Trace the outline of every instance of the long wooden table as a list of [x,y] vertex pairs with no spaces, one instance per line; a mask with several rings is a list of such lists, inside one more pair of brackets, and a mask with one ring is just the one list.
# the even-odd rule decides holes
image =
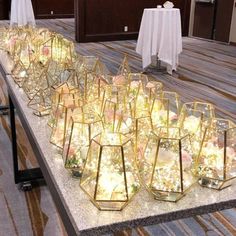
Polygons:
[[11,107],[11,113],[16,110],[32,146],[36,157],[43,175],[69,235],[101,235],[105,233],[111,233],[123,229],[142,225],[144,226],[169,221],[224,209],[231,208],[236,206],[236,181],[232,186],[227,188],[222,191],[216,191],[200,187],[196,184],[188,193],[188,194],[176,203],[160,202],[155,200],[145,189],[141,189],[139,193],[135,196],[130,204],[122,212],[100,211],[91,203],[89,199],[80,188],[78,180],[72,178],[70,174],[64,167],[62,158],[56,147],[49,143],[50,129],[47,124],[47,117],[41,118],[34,115],[27,105],[28,100],[22,89],[17,86],[13,80],[12,76],[2,69],[1,71],[7,85]]

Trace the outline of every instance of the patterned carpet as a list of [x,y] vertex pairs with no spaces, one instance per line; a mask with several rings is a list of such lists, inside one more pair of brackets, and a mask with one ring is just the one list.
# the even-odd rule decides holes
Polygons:
[[[184,50],[180,57],[180,65],[177,72],[171,76],[166,74],[162,75],[158,75],[155,71],[151,70],[149,74],[154,79],[161,81],[164,85],[164,89],[178,92],[185,101],[201,100],[212,102],[216,107],[218,116],[230,118],[236,122],[236,47],[189,38],[183,38],[183,45]],[[13,182],[11,149],[9,136],[9,122],[7,116],[1,116],[0,137],[0,236],[12,236],[16,235],[29,236],[60,236],[67,235],[56,209],[48,189],[46,186],[36,188],[29,192],[21,192]],[[115,234],[115,236],[137,235],[152,236],[169,236],[196,235],[200,236],[205,235],[209,236],[220,235],[236,235],[236,209],[230,209],[219,212],[194,217],[152,226],[144,227],[139,227],[135,229],[126,230]],[[78,52],[84,55],[98,55],[107,66],[112,73],[116,73],[118,67],[124,54],[128,55],[132,71],[141,71],[141,59],[135,52],[136,41],[131,41],[102,42],[98,43],[76,44],[76,48]],[[18,151],[19,151],[20,167],[25,168],[37,165],[33,152],[19,121],[17,121]],[[74,24],[73,20],[66,20],[41,20],[37,22],[38,26],[47,27],[58,32],[71,39],[74,40]],[[1,77],[0,80],[0,104],[6,104],[6,88]],[[1,21],[0,26],[7,25],[9,22]]]

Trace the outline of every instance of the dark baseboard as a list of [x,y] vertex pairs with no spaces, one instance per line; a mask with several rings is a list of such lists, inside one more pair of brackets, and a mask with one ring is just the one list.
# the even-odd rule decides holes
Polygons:
[[128,40],[137,39],[138,35],[138,32],[121,33],[121,32],[119,33],[113,33],[101,34],[97,34],[91,35],[93,34],[82,35],[81,34],[79,38],[76,38],[78,42],[90,42],[107,41],[125,40]]
[[49,19],[64,18],[74,18],[74,14],[52,14],[54,15],[48,14],[39,14],[34,17],[37,19]]

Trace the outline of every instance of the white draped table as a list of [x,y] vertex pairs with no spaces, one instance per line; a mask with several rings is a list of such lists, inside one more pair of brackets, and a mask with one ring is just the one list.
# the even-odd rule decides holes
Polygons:
[[176,8],[169,9],[161,8],[148,8],[144,10],[142,19],[137,43],[136,52],[142,56],[142,62],[143,68],[148,67],[151,63],[151,56],[157,56],[160,61],[164,62],[167,66],[167,70],[171,75],[172,70],[176,70],[178,65],[178,57],[182,50],[182,40],[181,23],[180,10]]
[[10,22],[11,26],[15,25],[19,26],[23,26],[29,24],[35,26],[35,19],[33,10],[31,0],[12,0],[11,5],[11,13]]

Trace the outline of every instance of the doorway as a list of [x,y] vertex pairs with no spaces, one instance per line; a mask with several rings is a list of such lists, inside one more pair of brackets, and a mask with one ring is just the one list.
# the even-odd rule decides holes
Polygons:
[[193,31],[193,36],[208,39],[224,42],[229,42],[230,30],[231,22],[234,0],[194,0],[195,2],[194,18]]

